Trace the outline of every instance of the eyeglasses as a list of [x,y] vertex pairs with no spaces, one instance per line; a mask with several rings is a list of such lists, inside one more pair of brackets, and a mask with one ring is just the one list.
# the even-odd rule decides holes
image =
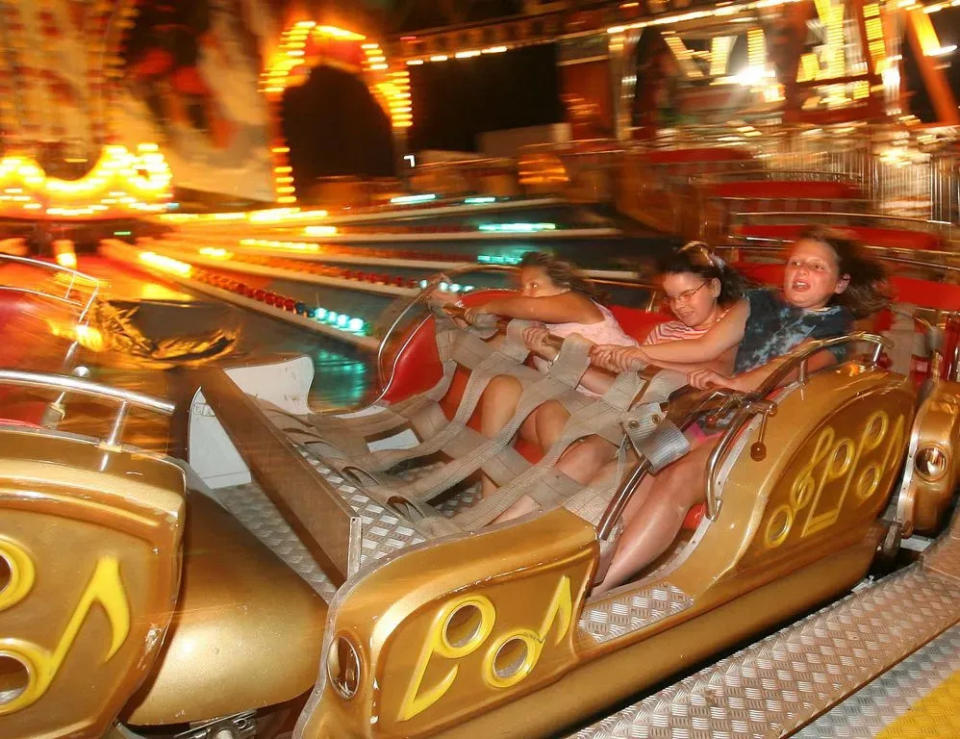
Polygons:
[[671,305],[675,305],[682,302],[689,302],[697,292],[703,288],[711,280],[704,280],[698,287],[684,291],[673,297],[669,296],[666,297],[666,301]]

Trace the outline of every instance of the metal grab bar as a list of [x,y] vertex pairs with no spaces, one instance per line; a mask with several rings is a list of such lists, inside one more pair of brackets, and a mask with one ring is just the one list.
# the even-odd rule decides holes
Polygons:
[[[699,416],[712,411],[719,412],[728,403],[731,397],[736,397],[733,391],[722,388],[714,388],[687,394],[683,397],[670,401],[664,418],[674,423],[680,431],[685,431]],[[651,469],[650,461],[641,455],[639,461],[631,471],[629,476],[622,482],[608,504],[597,525],[597,536],[600,541],[607,541],[615,529],[615,525],[636,489]],[[653,375],[658,368],[652,366],[644,372]]]
[[[66,287],[65,295],[61,297],[52,293],[47,293],[26,288],[19,288],[9,285],[4,286],[4,289],[18,291],[42,296],[71,304],[80,308],[78,321],[83,321],[96,299],[100,286],[100,280],[77,270],[61,266],[57,264],[35,259],[5,254],[0,254],[0,261],[5,260],[28,265],[51,272],[70,275],[70,283]],[[70,298],[70,294],[74,289],[78,280],[90,282],[91,293],[85,304]]]
[[807,382],[807,365],[810,358],[824,349],[857,342],[867,342],[876,345],[870,360],[875,365],[883,349],[891,347],[893,343],[884,337],[866,332],[857,332],[845,336],[813,341],[804,345],[802,349],[788,354],[785,360],[756,391],[739,396],[739,408],[726,432],[711,454],[707,462],[706,493],[707,516],[711,521],[716,520],[720,507],[716,486],[716,474],[719,466],[726,457],[739,431],[758,413],[772,415],[777,407],[765,400],[795,370],[798,374],[798,381],[801,385]]
[[134,391],[126,390],[86,380],[73,376],[6,369],[0,369],[0,383],[77,393],[119,402],[128,406],[140,408],[165,415],[171,415],[176,407],[173,403]]

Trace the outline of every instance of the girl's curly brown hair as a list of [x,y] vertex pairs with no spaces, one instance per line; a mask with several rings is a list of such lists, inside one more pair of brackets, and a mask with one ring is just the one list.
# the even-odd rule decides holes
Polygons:
[[607,296],[590,280],[580,276],[577,267],[571,262],[562,260],[547,252],[532,251],[524,254],[519,264],[519,268],[528,267],[537,267],[543,270],[554,284],[583,294],[594,301],[602,303],[607,302]]
[[840,277],[847,277],[849,281],[846,289],[841,293],[833,295],[828,304],[845,306],[856,318],[863,318],[887,307],[892,297],[886,269],[878,260],[870,256],[860,242],[843,231],[820,226],[815,226],[804,230],[800,236],[800,240],[811,240],[828,246],[836,255]]

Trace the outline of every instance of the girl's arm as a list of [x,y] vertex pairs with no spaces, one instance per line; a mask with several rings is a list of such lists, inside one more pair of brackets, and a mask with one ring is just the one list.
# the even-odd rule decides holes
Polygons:
[[[549,333],[545,327],[541,326],[526,328],[523,334],[526,345],[539,356],[551,362],[555,360],[558,354],[557,348],[546,342]],[[599,368],[590,366],[581,378],[580,384],[592,391],[601,394],[605,393],[612,385],[615,375]]]
[[639,356],[650,363],[662,366],[666,363],[697,363],[710,362],[717,359],[726,351],[737,345],[743,339],[746,322],[749,315],[749,305],[746,300],[741,299],[704,335],[696,338],[680,340],[645,346],[639,349]]
[[474,308],[468,308],[466,315],[469,320],[471,312],[480,313],[491,313],[507,317],[541,321],[545,323],[562,323],[573,322],[589,324],[596,323],[603,320],[603,315],[594,303],[583,295],[570,291],[555,296],[541,297],[508,296],[494,299]]
[[[751,392],[756,390],[777,370],[787,361],[788,356],[781,356],[752,370],[729,377],[711,370],[700,370],[690,375],[690,384],[701,389],[713,386],[725,387],[734,390],[744,392]],[[807,361],[808,372],[812,372],[836,363],[836,357],[828,350],[823,350],[810,357]],[[799,371],[793,371],[782,380],[780,386],[785,385],[797,379]],[[806,342],[801,342],[795,349],[803,346]]]

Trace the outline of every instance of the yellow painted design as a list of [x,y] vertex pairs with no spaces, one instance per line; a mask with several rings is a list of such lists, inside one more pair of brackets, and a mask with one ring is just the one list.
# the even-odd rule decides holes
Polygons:
[[[441,699],[455,682],[459,671],[459,665],[454,665],[435,685],[421,690],[425,673],[434,655],[453,660],[461,659],[477,650],[490,636],[496,620],[496,610],[491,600],[483,595],[473,594],[451,599],[439,610],[432,621],[398,712],[398,721],[409,720]],[[498,636],[485,652],[481,668],[481,678],[491,688],[507,688],[517,684],[527,677],[539,661],[548,636],[556,623],[555,644],[559,644],[568,632],[573,621],[573,607],[570,577],[563,575],[559,581],[538,630],[523,627],[506,632]],[[452,617],[463,608],[476,608],[480,617],[471,634],[460,643],[452,644],[449,639],[448,630]],[[521,641],[524,651],[515,662],[498,671],[496,663],[498,653],[509,641]]]
[[28,553],[23,547],[7,537],[0,536],[0,555],[5,561],[10,573],[9,579],[6,585],[0,592],[0,612],[17,604],[28,594],[32,587],[35,579],[35,570],[33,562]]
[[131,623],[129,608],[120,573],[118,560],[114,557],[101,557],[66,626],[56,647],[52,652],[34,643],[15,638],[0,638],[0,655],[13,659],[21,663],[27,671],[28,681],[23,691],[14,699],[0,706],[0,715],[12,713],[31,705],[44,695],[61,667],[89,612],[95,603],[100,603],[109,621],[111,628],[111,643],[104,660],[108,660],[116,653],[128,636]]
[[[455,664],[437,684],[421,693],[420,687],[431,658],[434,653],[449,659],[458,659],[470,653],[480,646],[490,634],[496,617],[496,611],[491,601],[484,595],[467,595],[450,601],[437,613],[420,652],[412,678],[400,707],[398,720],[403,721],[413,717],[440,699],[450,688],[457,676],[459,666]],[[472,635],[459,645],[449,644],[447,633],[447,627],[452,616],[461,608],[477,607],[480,615],[480,621]]]
[[[485,654],[482,667],[482,678],[485,684],[494,688],[507,688],[517,684],[529,674],[538,662],[551,627],[557,622],[555,643],[558,644],[566,634],[572,621],[572,599],[569,576],[562,576],[558,584],[538,632],[523,627],[499,636]],[[496,668],[496,658],[502,647],[512,640],[522,641],[525,651],[518,665],[510,665],[511,669],[505,674],[501,674]]]
[[956,710],[960,702],[960,672],[955,672],[925,696],[913,704],[906,713],[894,720],[876,735],[876,739],[956,739],[960,734],[960,711]]
[[[891,433],[889,418],[885,411],[879,409],[869,416],[857,441],[847,437],[837,438],[833,427],[825,427],[818,436],[810,459],[800,471],[791,488],[788,502],[773,508],[767,520],[764,536],[766,548],[776,548],[786,540],[799,513],[806,510],[807,514],[800,536],[807,537],[836,523],[847,502],[851,488],[858,504],[867,500],[876,492],[884,473],[900,459],[895,453],[903,442],[905,430],[905,416],[899,415]],[[836,482],[842,486],[836,496],[827,494],[836,490]]]

